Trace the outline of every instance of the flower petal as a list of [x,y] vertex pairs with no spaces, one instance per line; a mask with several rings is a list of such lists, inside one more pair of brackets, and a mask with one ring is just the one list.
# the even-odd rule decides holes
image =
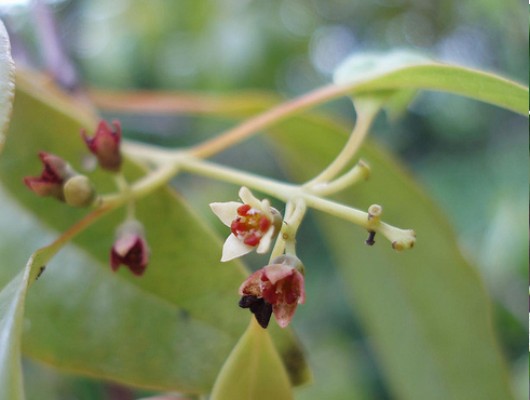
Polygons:
[[250,246],[246,245],[238,239],[232,234],[230,234],[224,244],[223,247],[221,262],[226,262],[251,252],[255,248]]
[[300,272],[296,271],[295,274],[293,278],[293,284],[297,286],[298,286],[300,294],[299,293],[298,304],[304,304],[305,300],[305,290],[304,277]]
[[261,199],[261,204],[260,208],[263,214],[271,221],[273,221],[273,215],[271,209],[270,201],[267,199],[263,199],[262,201]]
[[230,227],[232,222],[237,216],[237,209],[243,204],[239,202],[213,202],[215,203],[210,203],[210,207],[213,212],[226,226]]
[[253,208],[257,210],[262,211],[262,205],[261,201],[254,196],[249,189],[243,186],[241,188],[239,192],[239,196],[241,200],[242,200],[244,204],[248,204]]
[[296,301],[294,304],[281,303],[273,306],[273,312],[275,316],[277,322],[280,327],[283,328],[287,327],[294,315],[297,305]]
[[130,233],[127,233],[115,241],[113,248],[114,252],[121,257],[124,257],[131,249],[136,243],[138,239],[138,235]]
[[261,239],[259,244],[256,250],[257,253],[260,254],[266,253],[269,249],[270,245],[272,241],[273,234],[275,233],[275,229],[274,225],[271,225],[271,226],[266,233]]
[[282,264],[272,264],[274,265],[269,265],[263,268],[265,275],[270,282],[274,285],[279,281],[295,273],[295,269],[290,266]]
[[252,295],[257,297],[261,297],[261,289],[260,284],[263,271],[260,269],[249,276],[240,286],[239,290],[239,294],[243,296],[248,295]]

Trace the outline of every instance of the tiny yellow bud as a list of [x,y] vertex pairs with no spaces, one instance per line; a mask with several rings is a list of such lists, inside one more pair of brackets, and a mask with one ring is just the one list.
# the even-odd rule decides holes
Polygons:
[[376,204],[374,204],[370,206],[368,210],[368,218],[370,219],[377,218],[381,216],[383,210],[381,205]]
[[403,230],[401,235],[397,238],[397,240],[392,241],[392,248],[395,250],[400,251],[413,248],[414,245],[416,240],[416,233],[412,230]]
[[68,205],[75,207],[87,207],[92,204],[96,196],[95,190],[90,180],[85,175],[75,175],[67,180],[64,185],[63,189],[65,201]]

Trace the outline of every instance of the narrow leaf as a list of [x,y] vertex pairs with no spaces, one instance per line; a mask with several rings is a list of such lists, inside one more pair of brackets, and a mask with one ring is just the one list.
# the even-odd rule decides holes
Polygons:
[[277,352],[267,330],[260,327],[253,317],[250,324],[225,363],[217,379],[211,394],[211,400],[228,400],[241,399],[264,400],[286,400],[293,399],[292,391],[287,373]]
[[527,116],[528,96],[528,88],[520,84],[490,73],[459,66],[440,63],[413,52],[397,51],[389,53],[381,54],[374,53],[355,55],[345,60],[336,70],[334,74],[334,82],[339,85],[344,86],[347,92],[354,94],[384,90],[415,89],[434,90],[448,92],[476,99],[508,109]]

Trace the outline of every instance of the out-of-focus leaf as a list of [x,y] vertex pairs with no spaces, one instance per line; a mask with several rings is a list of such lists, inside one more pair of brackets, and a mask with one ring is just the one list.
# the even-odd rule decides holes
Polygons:
[[335,71],[334,80],[336,84],[349,87],[351,94],[357,94],[382,90],[418,89],[444,91],[468,97],[479,100],[512,110],[523,115],[527,115],[528,97],[528,88],[494,74],[459,66],[443,64],[429,59],[419,54],[406,51],[397,51],[392,53],[378,54],[374,53],[355,55],[345,60]]
[[224,365],[212,390],[211,400],[229,400],[240,399],[267,400],[271,399],[280,400],[286,400],[293,399],[293,394],[286,371],[270,337],[268,331],[260,327],[253,317],[250,324]]
[[[28,296],[27,305],[28,327],[24,332],[23,349],[26,354],[65,370],[118,381],[131,385],[186,392],[205,392],[210,390],[218,371],[245,328],[248,315],[237,307],[237,289],[245,275],[242,265],[236,262],[220,264],[221,242],[173,190],[164,187],[137,204],[137,217],[144,223],[152,257],[146,273],[142,278],[134,277],[125,267],[116,274],[110,272],[108,264],[109,251],[114,239],[114,230],[124,217],[123,209],[106,216],[77,237],[74,246],[70,246],[50,266]],[[54,153],[70,161],[77,170],[81,170],[82,159],[88,153],[78,133],[82,126],[93,129],[96,122],[89,112],[85,112],[71,99],[37,84],[35,78],[19,77],[13,116],[5,154],[0,161],[0,179],[15,199],[32,212],[46,225],[57,231],[65,230],[88,211],[70,208],[49,198],[39,198],[22,185],[22,177],[37,174],[42,168],[36,155],[41,150]],[[309,374],[303,354],[288,330],[275,330],[274,339],[281,355],[285,358],[293,385],[307,381]],[[112,178],[102,171],[89,174],[97,189],[103,193],[115,190]],[[127,160],[123,171],[132,181],[142,175],[140,168]],[[30,229],[20,235],[27,240],[34,240]],[[12,234],[9,227],[2,226],[1,236]]]
[[[346,191],[336,198],[340,201],[366,210],[370,204],[377,203],[383,206],[383,220],[403,228],[413,228],[418,235],[415,248],[398,254],[383,237],[376,237],[376,245],[372,247],[363,245],[368,233],[346,222],[325,216],[318,219],[344,280],[343,286],[369,337],[381,366],[396,397],[407,399],[512,399],[507,379],[507,372],[492,331],[490,302],[478,275],[462,257],[448,223],[428,198],[412,181],[394,159],[374,146],[366,144],[359,155],[371,165],[372,179]],[[301,117],[280,125],[273,136],[287,172],[297,180],[308,180],[327,165],[339,151],[346,138],[344,131],[331,122],[320,118]],[[308,266],[307,275],[312,274]]]
[[4,25],[0,19],[0,152],[2,151],[5,138],[5,132],[7,129],[11,113],[14,94],[14,84],[15,80],[14,71],[14,63],[11,56],[9,39]]
[[30,257],[24,269],[13,278],[0,292],[0,398],[15,400],[24,399],[24,393],[21,363],[21,336],[23,327],[25,302],[27,290],[31,283],[35,280],[50,258],[56,253],[57,249],[53,245],[38,250]]
[[20,356],[20,338],[22,327],[23,318],[24,302],[27,285],[27,274],[22,272],[4,287],[0,293],[0,397],[16,400],[24,398],[23,382]]

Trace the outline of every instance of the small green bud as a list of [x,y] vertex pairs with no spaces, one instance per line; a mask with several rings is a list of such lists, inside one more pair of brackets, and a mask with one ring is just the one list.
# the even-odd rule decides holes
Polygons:
[[75,175],[67,180],[63,186],[63,190],[65,201],[68,205],[75,207],[88,207],[94,202],[96,195],[95,190],[90,180],[85,175]]

